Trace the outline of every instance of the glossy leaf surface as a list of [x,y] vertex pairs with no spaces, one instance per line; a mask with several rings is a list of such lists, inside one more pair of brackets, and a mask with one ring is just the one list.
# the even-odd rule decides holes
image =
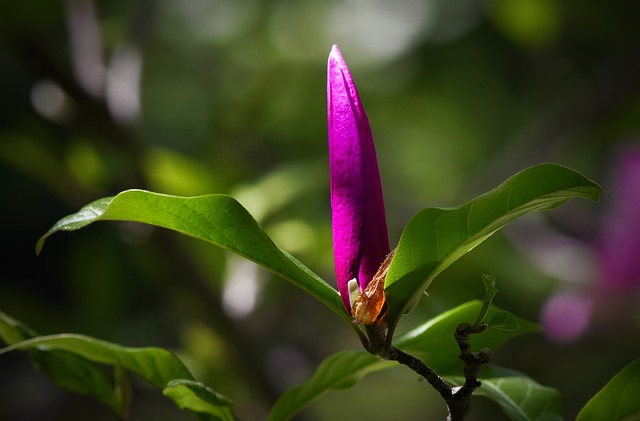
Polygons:
[[310,293],[350,323],[351,319],[342,306],[337,290],[329,285],[295,258],[278,248],[245,208],[233,198],[225,195],[208,195],[192,197],[183,197],[161,194],[140,190],[127,190],[113,197],[103,198],[89,204],[76,213],[61,219],[44,235],[38,241],[35,251],[40,252],[47,237],[59,231],[73,231],[84,227],[94,222],[108,220],[138,222],[166,228],[207,241],[253,261]]
[[394,329],[399,319],[421,296],[435,277],[450,265],[489,237],[506,224],[529,212],[554,209],[573,198],[580,198],[597,201],[602,191],[599,185],[574,170],[555,164],[541,164],[524,170],[515,175],[493,190],[470,201],[459,207],[446,209],[440,208],[427,208],[415,215],[406,226],[402,234],[385,283],[385,292],[389,309],[389,326]]

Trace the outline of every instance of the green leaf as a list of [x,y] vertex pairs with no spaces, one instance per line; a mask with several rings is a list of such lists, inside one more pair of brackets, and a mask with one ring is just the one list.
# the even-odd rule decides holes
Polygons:
[[204,420],[215,420],[232,421],[236,419],[231,410],[232,402],[227,398],[217,393],[202,383],[190,380],[181,380],[172,380],[163,390],[163,394],[171,399],[182,409],[186,409],[199,414]]
[[139,222],[166,228],[207,241],[253,261],[308,292],[327,306],[352,325],[350,316],[345,311],[337,291],[295,258],[278,248],[245,208],[233,198],[225,195],[208,195],[192,197],[182,197],[155,193],[139,190],[127,190],[113,197],[102,198],[87,205],[78,212],[60,220],[37,241],[36,252],[40,252],[47,238],[58,231],[73,231],[84,227],[94,222],[110,220]]
[[500,311],[493,314],[491,318],[487,324],[490,329],[495,329],[507,331],[518,331],[519,327],[519,323],[517,318],[509,312],[505,311]]
[[[458,324],[474,321],[483,304],[478,300],[473,300],[441,314],[418,327],[404,334],[398,336],[395,341],[395,346],[419,358],[441,375],[462,373],[463,364],[458,357],[460,352],[453,335]],[[509,331],[489,329],[479,334],[471,335],[471,342],[473,350],[480,350],[487,347],[494,353],[508,340],[525,334],[539,331],[539,325],[521,319],[517,319],[519,326],[518,331]],[[495,306],[491,306],[486,314],[489,319],[503,310]]]
[[397,365],[396,362],[382,360],[377,357],[362,351],[343,351],[330,356],[321,363],[309,380],[302,384],[294,387],[282,394],[270,412],[267,420],[274,421],[288,420],[325,393],[334,390],[343,390],[354,386],[368,373]]
[[[196,412],[208,420],[232,420],[231,403],[228,399],[216,393],[202,384],[195,382],[191,374],[181,361],[171,352],[161,348],[152,347],[138,348],[126,347],[82,335],[70,334],[60,334],[32,338],[14,344],[0,350],[0,355],[13,350],[31,351],[36,350],[53,355],[72,355],[74,365],[60,365],[60,358],[53,361],[53,369],[49,371],[57,383],[64,382],[69,367],[74,374],[79,371],[75,365],[80,358],[87,362],[110,365],[133,372],[161,390],[181,408]],[[93,378],[87,378],[87,384],[95,389]]]
[[640,357],[619,372],[597,393],[591,398],[579,413],[576,419],[578,421],[603,421],[626,420],[630,421],[640,419]]
[[72,353],[87,360],[98,363],[123,367],[135,373],[156,387],[163,388],[174,379],[193,379],[189,371],[184,365],[174,354],[167,350],[153,347],[139,348],[130,348],[89,337],[75,334],[59,334],[37,337],[20,342],[0,350],[0,355],[12,350],[22,350],[39,349],[61,351]]
[[[92,397],[108,407],[118,416],[122,416],[128,409],[128,401],[126,396],[120,394],[120,390],[115,389],[102,367],[76,355],[65,351],[44,350],[37,348],[26,350],[36,369],[57,385],[72,392]],[[16,344],[39,335],[22,323],[0,312],[0,338],[9,345]]]
[[[481,373],[481,386],[473,392],[475,396],[483,396],[497,403],[503,411],[511,420],[518,421],[559,421],[563,420],[563,406],[560,393],[555,389],[541,385],[532,379],[516,371],[494,366],[490,366],[483,369]],[[464,377],[446,377],[446,380],[459,386],[464,383]]]
[[29,339],[38,335],[38,333],[19,321],[12,318],[3,312],[0,311],[0,338],[9,345]]
[[482,278],[485,289],[485,296],[483,300],[481,309],[473,326],[473,328],[479,327],[484,321],[487,315],[489,309],[498,290],[495,286],[496,282],[495,276],[483,274]]
[[424,209],[412,218],[403,231],[385,282],[385,295],[389,309],[388,318],[390,329],[394,330],[400,317],[416,302],[438,274],[508,223],[520,216],[533,211],[554,209],[573,198],[581,198],[597,201],[602,191],[600,186],[577,172],[556,164],[543,164],[526,169],[515,175],[493,190],[468,202],[460,207],[447,209],[435,208]]
[[128,410],[128,396],[118,394],[119,389],[114,386],[106,373],[97,365],[72,353],[63,351],[44,351],[32,349],[29,355],[36,369],[60,387],[75,393],[91,397],[108,406],[115,414],[122,415]]
[[[290,418],[323,394],[329,391],[345,389],[353,386],[370,372],[398,365],[396,362],[382,360],[363,351],[346,351],[335,354],[324,360],[310,379],[304,383],[286,391],[276,403],[269,416],[269,420],[285,420]],[[461,374],[463,366],[458,357],[460,352],[453,335],[458,324],[475,319],[482,306],[481,301],[472,301],[457,307],[396,338],[395,346],[421,359],[440,374]],[[516,332],[508,332],[488,330],[478,335],[472,335],[472,346],[479,349],[487,347],[495,351],[507,340],[520,335],[538,331],[538,325],[519,319],[520,329]],[[491,306],[488,311],[489,317],[500,312],[495,306]]]

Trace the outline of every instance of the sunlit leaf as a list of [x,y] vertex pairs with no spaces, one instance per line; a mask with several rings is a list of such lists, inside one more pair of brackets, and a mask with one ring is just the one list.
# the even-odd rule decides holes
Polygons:
[[596,395],[591,398],[579,413],[576,419],[578,421],[599,421],[636,420],[640,419],[640,358],[638,358],[615,375]]
[[556,164],[542,164],[527,169],[515,175],[493,190],[468,202],[460,207],[447,209],[437,208],[424,209],[413,217],[404,229],[386,279],[385,292],[389,308],[388,317],[390,327],[392,331],[402,314],[417,301],[435,277],[450,265],[489,237],[506,224],[520,216],[533,211],[554,209],[573,198],[581,198],[597,201],[602,191],[600,186],[577,172]]
[[36,246],[36,251],[40,252],[47,237],[59,231],[73,231],[84,227],[94,222],[110,220],[139,222],[166,228],[207,241],[253,261],[308,292],[326,305],[342,318],[351,324],[351,319],[344,309],[337,291],[295,258],[278,248],[243,206],[234,199],[225,195],[210,195],[191,197],[182,197],[155,193],[139,190],[127,190],[113,197],[102,198],[87,205],[78,212],[61,219],[46,233],[40,238]]
[[362,351],[343,351],[329,357],[320,364],[310,379],[303,383],[288,390],[282,394],[270,412],[267,420],[274,421],[280,421],[289,419],[324,394],[331,391],[348,389],[358,383],[360,379],[368,373],[396,365],[396,362],[384,361],[375,356]]

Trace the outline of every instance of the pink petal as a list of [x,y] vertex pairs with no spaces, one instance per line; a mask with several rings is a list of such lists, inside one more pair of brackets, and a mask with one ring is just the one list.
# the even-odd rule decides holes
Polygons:
[[346,309],[350,312],[348,281],[356,277],[359,282],[361,290],[365,288],[390,250],[389,245],[381,183],[372,132],[365,112],[348,68],[337,45],[334,45],[329,55],[327,85],[329,154],[330,158],[332,221],[334,257],[338,287]]

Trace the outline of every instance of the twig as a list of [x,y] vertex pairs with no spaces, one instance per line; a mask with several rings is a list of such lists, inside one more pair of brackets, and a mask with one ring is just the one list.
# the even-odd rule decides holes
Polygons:
[[419,359],[407,353],[392,346],[385,347],[387,330],[386,325],[386,317],[383,317],[373,325],[365,327],[367,341],[362,341],[368,351],[384,359],[396,361],[406,366],[424,378],[442,397],[445,401],[448,409],[447,421],[463,421],[470,411],[472,392],[482,384],[478,379],[479,373],[483,366],[490,362],[491,352],[488,347],[477,353],[471,352],[470,335],[480,333],[486,330],[487,325],[481,324],[477,328],[465,322],[457,326],[454,336],[461,352],[459,357],[464,363],[463,373],[465,380],[463,386],[453,388],[431,368]]
[[419,359],[392,346],[387,353],[381,357],[389,360],[393,360],[405,365],[428,381],[431,386],[447,401],[447,406],[449,401],[453,396],[453,390],[435,371],[425,364]]
[[486,325],[482,324],[475,328],[465,322],[457,326],[454,336],[461,351],[460,359],[464,362],[463,374],[465,378],[465,382],[462,387],[456,388],[451,401],[446,401],[449,407],[451,420],[461,420],[469,413],[471,401],[470,399],[474,390],[482,385],[478,379],[479,373],[483,366],[490,362],[491,352],[487,347],[478,353],[472,352],[469,340],[471,334],[481,333],[486,330]]

